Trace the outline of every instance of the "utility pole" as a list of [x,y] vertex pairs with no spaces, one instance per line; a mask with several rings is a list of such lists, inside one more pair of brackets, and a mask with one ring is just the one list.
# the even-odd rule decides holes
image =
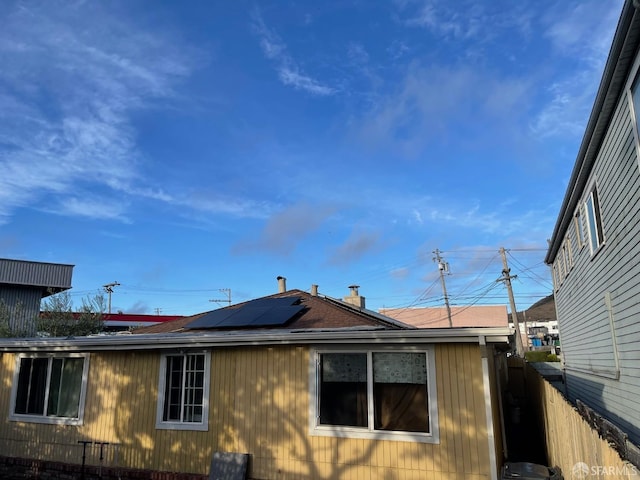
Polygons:
[[446,307],[449,325],[450,328],[453,327],[452,322],[451,310],[447,293],[445,281],[444,277],[445,273],[450,275],[449,268],[449,264],[442,259],[440,255],[442,252],[437,249],[433,251],[435,256],[433,259],[438,265],[439,272],[441,281],[444,299]]
[[517,312],[512,288],[511,279],[517,278],[517,276],[511,276],[506,257],[506,250],[501,246],[500,250],[503,266],[502,277],[496,281],[505,282],[509,298],[513,323],[515,331],[516,352],[519,357],[524,357],[524,350],[517,316]]
[[211,299],[208,301],[218,303],[224,302],[229,304],[230,306],[232,302],[231,297],[231,289],[227,288],[222,288],[224,289],[219,289],[219,291],[225,294],[227,298],[225,299]]
[[116,281],[114,281],[114,282],[103,285],[103,287],[108,295],[108,313],[111,314],[111,298],[113,291],[113,287],[118,286],[121,284]]

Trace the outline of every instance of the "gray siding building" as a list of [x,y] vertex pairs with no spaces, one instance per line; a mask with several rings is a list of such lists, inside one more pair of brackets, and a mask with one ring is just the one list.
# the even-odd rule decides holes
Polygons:
[[40,305],[42,298],[71,288],[73,265],[57,264],[7,259],[0,259],[0,301],[9,312],[9,326],[12,331],[35,335],[35,320],[38,316],[40,311]]
[[552,266],[556,304],[566,377],[566,393],[571,401],[580,400],[624,431],[633,443],[640,444],[640,139],[638,127],[640,116],[640,79],[639,75],[640,13],[632,0],[626,0],[624,5],[590,118],[577,157],[545,261]]

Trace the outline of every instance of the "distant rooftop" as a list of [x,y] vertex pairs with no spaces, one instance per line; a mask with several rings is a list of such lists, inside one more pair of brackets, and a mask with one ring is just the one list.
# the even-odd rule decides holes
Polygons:
[[71,279],[74,266],[66,264],[60,264],[0,258],[0,285],[15,287],[26,287],[43,289],[43,296],[54,294],[71,288]]
[[[479,306],[475,306],[451,306],[451,318],[453,327],[508,327],[508,317],[506,305],[499,305]],[[445,328],[449,327],[449,323],[447,311],[445,307],[416,307],[412,308],[380,309],[380,313],[387,316],[418,328]]]

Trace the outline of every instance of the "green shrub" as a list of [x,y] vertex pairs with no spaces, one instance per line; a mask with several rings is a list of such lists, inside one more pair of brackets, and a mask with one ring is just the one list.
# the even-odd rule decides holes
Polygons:
[[525,360],[531,363],[539,362],[543,362],[547,361],[547,358],[550,353],[549,350],[538,350],[534,351],[529,351],[525,352]]
[[549,353],[547,356],[546,361],[549,362],[559,362],[560,360],[557,354]]

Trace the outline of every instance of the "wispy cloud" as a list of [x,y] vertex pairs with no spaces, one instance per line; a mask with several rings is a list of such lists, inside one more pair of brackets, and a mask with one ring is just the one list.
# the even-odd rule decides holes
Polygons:
[[490,209],[482,208],[480,204],[475,203],[468,206],[449,206],[445,208],[425,207],[423,215],[430,222],[440,225],[447,224],[457,228],[466,228],[488,234],[499,234],[503,236],[532,234],[532,232],[543,233],[550,230],[555,220],[555,210],[551,208],[547,210],[534,209],[522,211],[517,208],[508,211],[503,208]]
[[[613,27],[621,9],[621,2],[609,2],[589,1],[574,3],[561,3],[551,10],[542,20],[546,26],[545,37],[551,44],[553,57],[560,62],[565,61],[577,64],[568,74],[562,76],[562,71],[547,89],[548,101],[531,122],[530,128],[535,135],[545,137],[567,135],[579,137],[584,130],[607,56],[613,35]],[[609,24],[612,28],[602,28]]]
[[[82,2],[66,4],[45,2],[22,4],[5,10],[0,38],[0,51],[3,61],[0,77],[4,92],[0,96],[0,109],[3,113],[3,128],[0,132],[0,166],[4,172],[0,179],[0,222],[8,220],[16,208],[28,206],[38,208],[51,195],[66,214],[86,216],[91,209],[73,195],[80,189],[126,191],[130,185],[138,183],[139,154],[135,144],[135,132],[130,121],[130,114],[156,99],[171,97],[177,80],[189,74],[191,68],[189,51],[180,51],[169,39],[153,36],[102,9],[100,4]],[[124,220],[123,212],[101,209],[108,218]]]
[[408,157],[414,157],[423,152],[427,145],[435,139],[440,142],[455,133],[459,142],[461,129],[467,129],[467,133],[484,131],[487,126],[487,120],[480,125],[475,118],[490,118],[493,127],[500,125],[505,129],[520,117],[515,115],[526,102],[528,80],[493,76],[487,72],[464,67],[425,67],[415,63],[409,67],[399,88],[379,98],[375,105],[353,124],[355,136],[367,146],[377,148],[382,146]]
[[266,223],[258,238],[239,242],[232,251],[237,254],[266,251],[272,253],[285,256],[293,253],[298,243],[317,230],[335,211],[335,207],[324,205],[314,205],[306,203],[301,203],[289,207],[272,216]]
[[344,243],[332,252],[328,260],[328,265],[344,265],[356,262],[369,253],[381,247],[381,235],[379,232],[365,231],[354,231]]
[[337,89],[323,83],[304,73],[300,66],[289,53],[286,45],[276,32],[267,27],[259,11],[255,10],[252,16],[254,30],[259,37],[262,50],[266,58],[274,62],[276,66],[278,77],[283,84],[318,96],[329,96],[337,93]]
[[62,199],[55,209],[49,211],[50,213],[62,215],[84,217],[92,219],[102,219],[117,220],[126,223],[130,223],[130,219],[127,217],[126,212],[128,206],[128,202],[123,202],[109,198],[85,197],[80,198],[76,197],[66,197]]
[[506,30],[513,30],[525,35],[529,30],[530,15],[525,6],[511,5],[508,11],[501,9],[498,3],[493,4],[489,3],[484,4],[472,1],[460,1],[453,3],[446,0],[395,0],[399,20],[408,27],[428,29],[434,36],[442,39],[456,41],[471,40],[484,43],[496,38]]

